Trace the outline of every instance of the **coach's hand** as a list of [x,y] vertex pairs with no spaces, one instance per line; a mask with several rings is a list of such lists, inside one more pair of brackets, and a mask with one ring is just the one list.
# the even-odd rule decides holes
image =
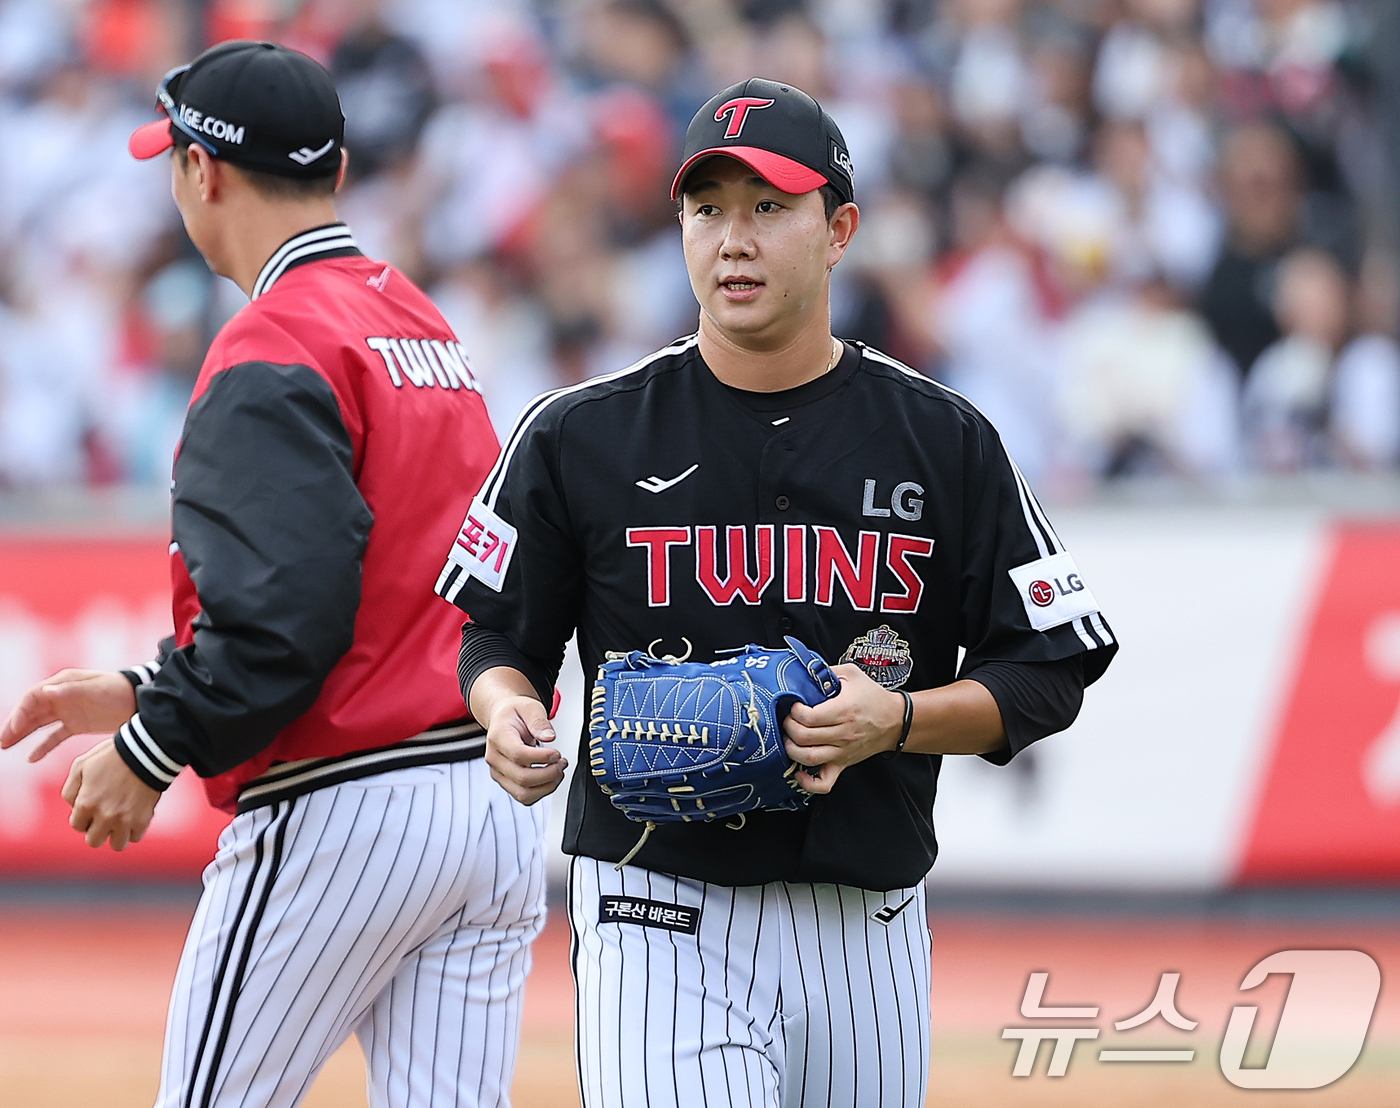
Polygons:
[[554,742],[555,734],[544,705],[533,696],[510,696],[493,703],[488,729],[486,759],[493,776],[517,801],[530,805],[556,790],[563,779],[566,761],[555,747],[539,745]]
[[40,741],[28,755],[28,762],[37,762],[66,739],[74,734],[113,733],[136,712],[135,689],[121,673],[91,670],[66,669],[29,689],[0,728],[0,750],[12,747],[40,728],[57,723],[57,727]]
[[99,743],[74,761],[61,795],[73,808],[69,824],[84,835],[89,847],[98,848],[109,838],[113,850],[120,851],[130,842],[139,842],[149,825],[161,793],[145,784],[129,769],[116,749],[114,740],[110,738]]
[[813,768],[800,771],[799,784],[811,793],[829,793],[844,768],[896,747],[903,723],[904,701],[902,696],[879,685],[852,663],[833,667],[833,671],[841,680],[841,689],[837,696],[818,705],[794,704],[783,726],[788,756],[801,765]]

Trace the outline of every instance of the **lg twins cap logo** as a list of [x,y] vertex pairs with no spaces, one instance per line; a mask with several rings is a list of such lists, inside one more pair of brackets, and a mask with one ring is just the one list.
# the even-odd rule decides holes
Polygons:
[[832,164],[843,171],[847,177],[853,179],[854,173],[851,161],[847,152],[833,142],[831,157]]
[[517,542],[517,530],[499,516],[479,498],[474,498],[447,560],[495,591],[500,592]]
[[1009,574],[1021,599],[1031,626],[1034,630],[1045,631],[1098,611],[1097,602],[1083,580],[1071,555],[1066,551],[1008,570]]
[[724,122],[725,115],[731,116],[723,136],[728,139],[738,138],[746,121],[747,114],[751,111],[768,107],[774,104],[775,100],[752,97],[739,97],[726,102],[717,110],[714,117],[717,122]]

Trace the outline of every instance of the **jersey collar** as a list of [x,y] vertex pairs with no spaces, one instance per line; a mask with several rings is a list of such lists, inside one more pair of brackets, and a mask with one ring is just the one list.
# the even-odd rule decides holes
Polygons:
[[268,291],[285,272],[307,262],[361,254],[349,229],[343,222],[336,222],[302,232],[292,237],[276,250],[262,268],[253,286],[250,299],[255,300]]

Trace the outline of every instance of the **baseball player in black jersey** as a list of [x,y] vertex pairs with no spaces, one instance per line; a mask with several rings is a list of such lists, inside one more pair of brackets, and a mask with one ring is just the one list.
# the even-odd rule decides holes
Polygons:
[[922,882],[936,856],[932,809],[941,755],[975,754],[1002,765],[1030,743],[1067,726],[1117,648],[1090,590],[990,424],[967,400],[873,349],[831,337],[828,280],[859,226],[848,151],[836,123],[807,94],[756,78],[720,92],[692,120],[675,186],[687,264],[701,313],[698,332],[617,373],[542,396],[526,409],[476,500],[438,581],[438,591],[467,611],[459,672],[475,718],[488,725],[488,761],[497,781],[527,805],[556,789],[564,773],[545,708],[567,639],[576,632],[586,675],[612,651],[646,650],[708,663],[747,643],[776,644],[792,634],[839,665],[840,695],[814,707],[795,705],[784,729],[811,801],[802,811],[752,811],[744,822],[660,824],[627,866],[639,829],[609,802],[590,773],[573,776],[566,826],[581,1085],[585,1105],[911,1106],[923,1104],[928,1071],[929,949]]

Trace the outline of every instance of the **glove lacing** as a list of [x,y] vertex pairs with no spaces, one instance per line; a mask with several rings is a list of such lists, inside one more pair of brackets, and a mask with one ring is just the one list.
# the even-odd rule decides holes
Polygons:
[[[757,690],[750,674],[745,670],[744,675],[750,694],[749,700],[745,707],[748,722],[758,736],[763,734],[762,718],[757,705]],[[642,834],[638,841],[620,861],[615,864],[614,868],[617,872],[634,859],[647,842],[650,835],[656,826],[655,821],[647,820]],[[746,813],[738,813],[736,822],[726,822],[724,827],[736,831],[742,830],[746,825]]]

